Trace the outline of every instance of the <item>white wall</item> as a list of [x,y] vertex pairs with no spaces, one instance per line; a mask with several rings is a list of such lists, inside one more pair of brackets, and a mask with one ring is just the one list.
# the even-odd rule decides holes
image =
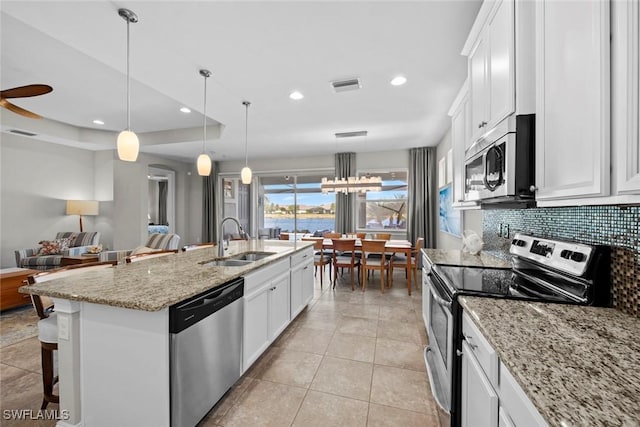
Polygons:
[[[438,225],[438,213],[436,208],[435,216],[436,230],[437,228],[436,239],[436,248],[441,249],[461,249],[462,245],[462,241],[461,238],[440,231]],[[463,221],[462,231],[468,229],[476,231],[478,235],[482,235],[483,226],[482,219],[482,210],[465,210],[461,212]],[[439,143],[437,147],[436,166],[439,159],[443,158],[451,148],[451,133],[450,129]]]
[[181,245],[200,241],[202,217],[202,178],[197,175],[194,165],[141,153],[136,163],[117,161],[115,151],[93,151],[70,147],[11,134],[3,133],[0,148],[1,169],[0,174],[0,264],[2,268],[15,266],[14,250],[38,246],[40,240],[53,239],[58,231],[79,231],[78,216],[66,216],[66,199],[100,200],[99,215],[94,217],[83,217],[84,229],[99,231],[102,235],[100,241],[106,248],[127,249],[143,244],[147,236],[148,183],[147,174],[149,164],[163,165],[176,172],[176,207],[175,230],[181,237]]
[[[58,231],[79,231],[78,216],[66,216],[66,199],[96,199],[94,188],[94,161],[93,152],[63,146],[10,134],[3,134],[0,149],[0,189],[1,193],[0,216],[0,231],[1,267],[15,267],[14,250],[38,246],[40,240],[54,238]],[[94,230],[96,217],[83,217],[84,230]],[[103,206],[101,202],[99,209],[103,214]]]

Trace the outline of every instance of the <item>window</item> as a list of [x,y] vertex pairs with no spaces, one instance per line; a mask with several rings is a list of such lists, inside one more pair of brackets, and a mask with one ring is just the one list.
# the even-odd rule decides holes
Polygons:
[[320,187],[321,178],[327,174],[320,176],[313,175],[297,176],[281,176],[265,177],[261,178],[264,201],[263,205],[264,211],[262,228],[278,228],[282,231],[308,233],[323,230],[335,230],[335,193],[322,194]]
[[[407,174],[407,170],[396,170],[387,172],[371,171],[369,175],[382,177],[382,190],[377,192],[358,193],[356,197],[357,203],[357,216],[356,227],[360,230],[366,230],[370,231],[381,230],[406,230],[407,222],[407,199],[408,195]],[[365,173],[359,173],[360,177]]]

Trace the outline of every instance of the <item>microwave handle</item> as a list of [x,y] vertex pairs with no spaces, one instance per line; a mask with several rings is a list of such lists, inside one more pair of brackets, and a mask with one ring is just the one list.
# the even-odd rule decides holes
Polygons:
[[[503,167],[502,163],[504,159],[500,149],[494,145],[487,150],[483,155],[483,160],[484,170],[483,177],[484,183],[487,189],[491,191],[495,191],[495,190],[503,181],[504,176],[503,175]],[[500,164],[498,168],[499,172],[499,178],[497,184],[492,184],[488,181],[487,176],[488,172],[487,169],[488,155],[491,150],[496,150],[498,154],[498,158],[500,162]]]

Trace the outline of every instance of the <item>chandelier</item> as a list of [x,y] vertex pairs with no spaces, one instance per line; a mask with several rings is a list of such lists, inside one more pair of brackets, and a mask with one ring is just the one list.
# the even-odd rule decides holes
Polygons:
[[375,177],[367,176],[362,177],[356,177],[340,178],[336,177],[332,181],[326,178],[322,178],[321,185],[321,190],[324,195],[331,192],[347,194],[350,193],[374,191],[381,191],[382,187],[382,178],[379,176]]

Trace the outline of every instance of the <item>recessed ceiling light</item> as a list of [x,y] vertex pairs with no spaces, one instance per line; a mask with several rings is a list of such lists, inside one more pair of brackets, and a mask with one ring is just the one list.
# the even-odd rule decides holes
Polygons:
[[293,91],[289,96],[291,99],[296,100],[300,100],[304,98],[304,96],[301,92],[297,91]]
[[101,120],[97,119],[92,121],[94,122],[93,123],[97,125],[102,125],[106,124]]
[[185,107],[181,107],[180,110],[181,112],[185,113],[189,113],[192,111],[189,108]]
[[399,86],[405,84],[407,80],[406,77],[402,76],[396,76],[391,80],[391,84],[395,86]]

